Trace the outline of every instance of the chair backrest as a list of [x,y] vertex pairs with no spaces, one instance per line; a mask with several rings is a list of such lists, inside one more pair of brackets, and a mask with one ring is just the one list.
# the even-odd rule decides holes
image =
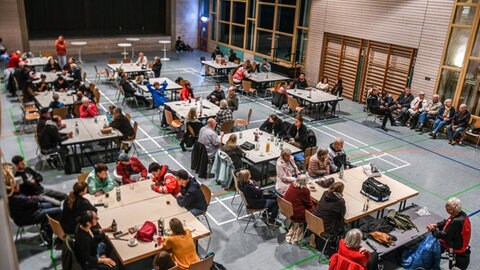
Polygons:
[[251,124],[250,123],[251,118],[253,110],[254,109],[250,108],[248,114],[247,121],[247,125]]
[[213,264],[214,258],[214,256],[210,256],[208,257],[203,259],[195,263],[192,263],[189,268],[189,270],[210,270]]
[[83,72],[82,79],[82,80],[85,84],[86,81],[86,79],[87,75],[86,72]]
[[211,191],[209,187],[203,184],[201,184],[200,187],[203,194],[205,198],[205,200],[207,203],[207,205],[209,205],[211,200],[212,195]]
[[94,99],[97,106],[98,108],[100,101],[100,96],[101,98],[100,91],[98,88],[94,88],[94,92],[93,90],[94,95]]
[[228,75],[228,81],[231,86],[236,86],[233,80],[233,75],[229,74]]
[[294,98],[290,96],[288,98],[288,105],[290,109],[295,110],[298,106],[298,101]]
[[110,79],[110,72],[108,68],[105,68],[105,72],[107,79]]
[[[334,253],[330,259],[330,265],[329,269],[335,270],[350,269],[363,269],[365,268],[361,265],[343,256],[338,253]],[[337,263],[335,265],[331,265],[332,261]]]
[[86,173],[81,173],[81,174],[77,176],[77,182],[85,182],[87,177],[88,177],[89,173],[90,172],[84,172]]
[[289,84],[289,88],[292,89],[293,89],[295,85],[295,81],[291,81]]
[[225,133],[229,133],[232,132],[234,125],[234,120],[228,120],[224,122],[223,122],[220,129]]
[[115,59],[109,59],[108,62],[108,64],[117,64],[117,60]]
[[258,65],[256,61],[255,63],[253,60],[252,65],[253,72],[256,70]]
[[305,211],[305,218],[307,223],[308,229],[316,235],[319,236],[324,232],[324,225],[323,220],[319,217],[316,216],[312,213],[308,211]]
[[74,105],[73,108],[73,112],[76,117],[79,117],[80,115],[80,107],[82,104],[80,103],[78,103]]
[[132,61],[132,59],[130,58],[125,58],[123,61],[123,63],[131,63]]
[[283,198],[284,197],[277,196],[277,203],[281,214],[282,213],[286,218],[290,219],[293,215],[294,213],[293,211],[293,207],[291,203]]
[[194,130],[192,126],[187,124],[187,129],[189,133],[190,133],[192,137],[197,137],[197,135],[196,135]]
[[173,117],[171,111],[167,110],[164,110],[165,116],[166,121],[169,126],[173,120]]
[[245,88],[243,89],[247,91],[252,88],[251,86],[251,82],[246,80],[242,80],[242,87]]
[[306,148],[304,153],[305,165],[305,170],[307,170],[309,165],[310,159],[311,156],[315,154],[316,154],[318,146],[314,146],[312,147]]
[[66,239],[66,235],[58,220],[51,218],[48,214],[46,215],[53,233],[61,240],[63,241]]
[[133,126],[133,132],[134,130],[133,138],[128,138],[131,139],[133,140],[136,139],[137,132],[138,128],[138,124],[137,121],[134,121]]
[[54,108],[52,112],[52,115],[61,117],[62,119],[66,119],[66,117],[68,113],[68,109],[67,107],[63,107],[61,108]]
[[98,73],[98,69],[96,65],[94,65],[94,69],[96,73]]

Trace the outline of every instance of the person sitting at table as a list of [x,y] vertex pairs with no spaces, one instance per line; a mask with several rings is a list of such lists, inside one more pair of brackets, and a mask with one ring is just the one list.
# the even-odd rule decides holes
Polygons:
[[445,207],[446,212],[449,214],[449,217],[437,223],[427,225],[427,230],[432,233],[432,235],[440,241],[442,252],[452,249],[455,257],[455,266],[459,269],[467,269],[469,262],[465,259],[469,260],[470,254],[470,250],[469,246],[471,237],[471,223],[467,214],[462,209],[462,204],[459,198],[454,197],[447,200]]
[[308,84],[305,77],[305,73],[301,72],[298,77],[294,82],[294,87],[292,88],[301,89],[306,89],[308,88]]
[[[272,225],[277,225],[276,219],[278,215],[278,206],[276,196],[272,195],[265,195],[258,185],[251,178],[251,174],[249,170],[243,168],[238,174],[237,183],[238,187],[243,194],[246,200],[249,207],[256,208],[267,208],[268,216],[267,224]],[[262,217],[266,217],[267,212]]]
[[449,144],[454,145],[458,142],[457,138],[467,127],[468,126],[471,115],[471,114],[467,109],[467,105],[462,103],[459,107],[459,109],[455,114],[451,122],[451,123],[446,129],[448,141]]
[[65,79],[64,80],[63,76],[59,75],[56,80],[55,80],[53,84],[53,88],[57,91],[59,91],[64,92],[68,90],[69,86]]
[[282,95],[283,98],[282,99],[279,103],[277,107],[280,108],[284,105],[282,104],[287,104],[288,102],[288,95],[289,97],[286,87],[287,89],[287,85],[285,81],[282,81],[281,83],[280,81],[277,91],[278,94]]
[[80,107],[80,118],[90,118],[99,115],[97,106],[90,101],[91,100],[86,97],[83,97],[82,100],[82,104]]
[[125,95],[125,97],[135,97],[136,100],[142,103],[147,107],[149,107],[151,106],[149,101],[142,95],[141,94],[137,94],[136,90],[134,89],[128,80],[128,75],[127,73],[123,73],[121,83],[120,81],[120,85],[124,91]]
[[153,270],[168,270],[173,268],[177,266],[170,253],[166,251],[161,251],[160,253],[156,254],[153,260]]
[[97,212],[97,208],[91,204],[89,200],[82,196],[88,193],[88,185],[84,182],[76,182],[73,186],[72,190],[68,196],[68,197],[63,203],[63,208],[60,217],[59,221],[62,228],[66,234],[70,235],[74,235],[77,227],[78,223],[77,219],[85,212],[89,210],[92,211]]
[[230,86],[228,90],[228,94],[226,98],[228,104],[228,108],[233,111],[234,111],[238,110],[239,106],[239,100],[236,93],[236,89],[234,86]]
[[271,66],[268,62],[266,58],[263,58],[259,68],[260,72],[265,73],[272,71],[271,70]]
[[79,88],[80,91],[82,91],[84,97],[87,97],[90,101],[94,102],[94,94],[91,87],[90,88],[90,84],[88,88],[85,84],[82,83]]
[[172,218],[169,222],[169,226],[172,232],[172,235],[166,236],[163,244],[160,248],[165,251],[171,252],[173,258],[180,270],[185,270],[189,269],[190,265],[196,262],[201,261],[197,254],[194,241],[192,237],[192,230],[184,228],[182,222],[177,218]]
[[176,197],[181,191],[181,187],[178,181],[176,176],[172,173],[167,165],[161,165],[156,162],[154,162],[149,165],[149,172],[153,175],[152,181],[155,183],[151,187],[154,192],[165,194],[171,194]]
[[[387,120],[390,120],[391,126],[397,126],[394,119],[393,118],[391,110],[387,107],[383,105],[381,105],[380,97],[378,95],[378,89],[374,88],[372,89],[371,89],[370,93],[367,98],[367,105],[368,111],[374,114],[380,115],[384,115],[381,128],[385,131],[389,131],[386,127]],[[391,105],[394,106],[396,105]]]
[[217,105],[219,105],[220,101],[224,99],[225,99],[225,94],[221,88],[220,84],[216,82],[215,87],[211,94],[208,95],[207,99],[211,102]]
[[291,183],[295,181],[300,172],[295,162],[290,149],[285,147],[281,152],[280,156],[277,160],[276,165],[276,173],[277,175],[276,180],[275,189],[279,195],[283,196]]
[[161,60],[160,57],[156,56],[155,55],[153,63],[152,68],[151,68],[154,73],[155,78],[156,78],[160,77],[162,66]]
[[146,56],[145,56],[143,52],[139,52],[137,61],[134,63],[138,66],[146,66],[148,64],[148,60]]
[[229,56],[228,58],[229,62],[233,62],[238,58],[234,50],[232,49],[230,49],[229,52]]
[[106,270],[115,269],[116,262],[107,256],[108,252],[106,244],[102,240],[106,237],[102,234],[98,234],[94,232],[93,228],[98,226],[98,217],[96,212],[89,210],[80,215],[78,229],[76,230],[75,237],[74,252],[79,264],[81,265],[83,270]]
[[289,143],[303,150],[306,148],[307,142],[307,128],[303,123],[303,119],[302,115],[297,115],[296,117],[293,125],[291,125],[287,132],[286,137],[289,141]]
[[23,101],[24,105],[29,105],[34,104],[35,100],[35,96],[39,94],[38,93],[34,91],[33,84],[31,80],[27,80],[23,88]]
[[270,134],[274,134],[274,135],[279,137],[282,138],[285,136],[285,131],[283,125],[283,121],[275,114],[271,114],[268,119],[264,122],[262,124],[259,128],[259,130],[266,132]]
[[198,138],[198,142],[204,145],[206,149],[208,157],[210,158],[214,158],[217,151],[222,145],[223,138],[224,134],[223,132],[220,132],[220,136],[215,132],[215,128],[217,124],[216,120],[213,118],[209,118],[206,125],[200,129],[199,135]]
[[[348,231],[344,239],[340,239],[338,247],[338,254],[347,259],[361,266],[361,269],[368,270],[378,269],[378,256],[374,253],[370,253],[367,248],[361,247],[362,237],[362,232],[358,229],[355,228]],[[330,266],[331,264],[338,261],[330,261]]]
[[326,175],[330,174],[330,169],[328,155],[328,151],[326,148],[320,147],[322,148],[319,148],[316,154],[311,156],[310,159],[308,167],[308,176],[314,179],[316,179]]
[[49,104],[49,108],[53,109],[58,108],[63,108],[65,106],[64,103],[59,101],[60,96],[59,95],[58,93],[54,93],[52,97],[53,101]]
[[[180,144],[181,147],[183,152],[187,152],[186,146],[191,147],[195,142],[198,137],[200,129],[202,126],[202,124],[200,120],[198,120],[197,115],[196,107],[190,107],[189,111],[185,120],[184,135]],[[188,129],[189,124],[193,128],[196,138],[195,136],[194,138]],[[194,128],[197,126],[199,128]]]
[[232,111],[228,108],[228,102],[224,99],[222,100],[221,100],[219,105],[220,109],[217,113],[215,119],[217,121],[216,130],[218,134],[221,132],[222,125],[227,121],[233,121],[233,115]]
[[455,110],[452,106],[452,99],[446,99],[443,106],[440,108],[436,116],[436,118],[434,122],[432,130],[433,131],[428,134],[434,139],[438,138],[437,137],[438,132],[440,132],[445,125],[449,125],[455,114]]
[[46,72],[56,72],[61,71],[61,68],[57,62],[54,58],[50,56],[47,60],[48,61],[46,65],[43,67],[43,71]]
[[89,194],[96,196],[102,195],[112,190],[115,186],[114,182],[110,175],[108,171],[108,167],[103,163],[97,163],[92,171],[88,175],[86,179],[86,183],[88,184],[88,188]]
[[329,92],[329,84],[328,77],[323,77],[321,81],[316,85],[316,88],[320,90],[325,92]]
[[418,131],[422,131],[425,121],[430,120],[434,120],[440,109],[442,105],[440,101],[439,96],[438,94],[434,94],[432,100],[426,107],[424,111],[416,116],[418,117],[412,116],[412,117],[410,121],[411,123],[411,127],[413,127]]
[[[157,94],[159,100],[156,102],[159,103],[159,106],[164,104],[168,99],[165,95],[167,85],[169,85],[165,82],[161,83],[157,81],[156,80],[153,84],[153,85],[150,83],[148,83],[146,85],[151,94],[154,90],[156,92],[151,95],[156,94]],[[156,105],[154,104],[153,104],[154,106]]]
[[134,131],[132,126],[130,122],[127,118],[123,113],[121,108],[118,107],[113,110],[113,119],[109,126],[118,130],[122,133],[122,134],[121,140],[126,140],[134,135]]
[[226,153],[231,159],[235,169],[236,170],[243,168],[243,163],[242,159],[245,155],[245,154],[241,148],[237,145],[237,135],[233,134],[231,134],[228,139],[227,141],[222,148],[222,151]]
[[235,84],[239,84],[245,79],[251,77],[252,74],[248,71],[248,63],[246,62],[244,62],[241,66],[237,68],[237,69],[233,75],[233,81]]
[[181,191],[176,196],[176,198],[178,205],[185,208],[194,215],[197,216],[202,214],[206,211],[208,206],[202,191],[198,182],[194,178],[190,178],[189,174],[185,170],[181,170],[175,171],[172,174],[176,177],[178,182],[181,187]]
[[315,206],[312,201],[309,188],[307,187],[308,179],[306,175],[303,174],[298,176],[294,182],[290,184],[284,195],[284,199],[288,201],[292,204],[293,210],[293,215],[290,219],[294,222],[299,223],[306,224],[305,215],[305,211],[314,212]]
[[348,169],[356,167],[354,165],[350,163],[349,157],[347,156],[345,151],[343,147],[344,147],[344,140],[342,137],[338,137],[329,145],[328,150],[328,157],[329,161],[330,173],[335,173],[340,171],[342,166],[345,170]]
[[77,80],[79,81],[83,81],[82,77],[81,70],[77,65],[78,64],[73,63],[71,64],[70,65],[70,72],[68,74],[72,79],[73,77],[73,81]]
[[220,48],[217,46],[215,50],[212,52],[211,56],[212,60],[215,60],[218,54],[219,55],[223,58],[224,56],[223,52],[221,52]]
[[36,91],[39,92],[41,92],[48,91],[50,87],[48,83],[46,81],[46,76],[45,74],[41,74],[40,77],[40,82],[37,83],[37,87]]
[[[332,88],[331,90],[331,94],[338,97],[342,97],[343,91],[343,79],[340,77],[339,76],[335,84]],[[337,102],[329,102],[324,104],[323,112],[327,112],[329,108],[329,104],[332,108],[332,112],[335,112],[336,108]]]
[[324,233],[334,236],[341,236],[345,231],[345,224],[344,219],[346,211],[345,201],[343,197],[344,185],[342,182],[334,182],[328,190],[324,191],[320,200],[317,205],[316,209],[313,214],[323,219],[324,227]]
[[184,85],[180,93],[180,100],[184,101],[187,100],[195,98],[194,94],[193,93],[193,87],[192,89],[191,84],[188,80],[184,80]]
[[[147,170],[138,158],[133,156],[130,157],[127,153],[121,153],[118,158],[116,165],[116,171],[118,175],[122,177],[122,184],[128,184],[133,183],[142,179],[145,179],[147,175]],[[140,176],[136,179],[131,178],[132,175],[137,175]]]
[[73,57],[69,57],[66,64],[63,66],[62,70],[68,72],[66,73],[70,73],[71,71],[71,64],[74,64],[75,62],[75,58]]

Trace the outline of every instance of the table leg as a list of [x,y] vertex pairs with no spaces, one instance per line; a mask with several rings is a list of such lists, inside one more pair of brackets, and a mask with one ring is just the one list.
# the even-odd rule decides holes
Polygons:
[[123,56],[124,54],[124,61],[126,58],[127,52],[126,51],[126,47],[124,47],[124,51]]
[[134,45],[132,42],[132,55],[131,53],[132,57],[132,61],[134,56],[135,55],[134,52]]
[[84,63],[82,59],[81,52],[82,52],[82,48],[80,47],[78,52],[79,56],[78,58],[78,62],[82,64]]

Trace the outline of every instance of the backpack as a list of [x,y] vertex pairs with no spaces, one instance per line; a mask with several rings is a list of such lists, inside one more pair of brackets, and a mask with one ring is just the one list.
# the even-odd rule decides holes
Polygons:
[[419,232],[418,228],[417,227],[411,220],[410,216],[401,213],[394,210],[394,209],[390,209],[386,217],[384,218],[387,222],[395,227],[405,231],[409,230],[413,228],[414,228]]
[[402,256],[402,261],[401,266],[408,270],[421,269],[431,269],[435,270],[440,269],[441,247],[439,242],[432,234],[428,234],[415,250],[405,249]]
[[315,133],[310,129],[308,129],[307,132],[307,136],[306,140],[307,146],[306,146],[307,148],[316,146],[317,145],[317,141]]

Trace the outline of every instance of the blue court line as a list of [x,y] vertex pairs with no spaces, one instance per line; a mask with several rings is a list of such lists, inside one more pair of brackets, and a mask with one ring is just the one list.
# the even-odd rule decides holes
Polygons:
[[[392,135],[386,132],[380,132],[386,135],[396,139],[404,142],[413,146],[415,146],[426,151],[431,153],[459,164],[474,170],[480,172],[480,168],[478,168],[454,159],[445,155],[438,153],[427,148],[414,143],[412,143],[408,141],[394,135]],[[342,117],[344,118],[368,128],[375,130],[377,130],[377,128],[372,127],[365,125],[362,123],[352,119],[346,117]]]
[[480,209],[474,212],[469,214],[469,217],[471,217],[479,213],[480,213]]

